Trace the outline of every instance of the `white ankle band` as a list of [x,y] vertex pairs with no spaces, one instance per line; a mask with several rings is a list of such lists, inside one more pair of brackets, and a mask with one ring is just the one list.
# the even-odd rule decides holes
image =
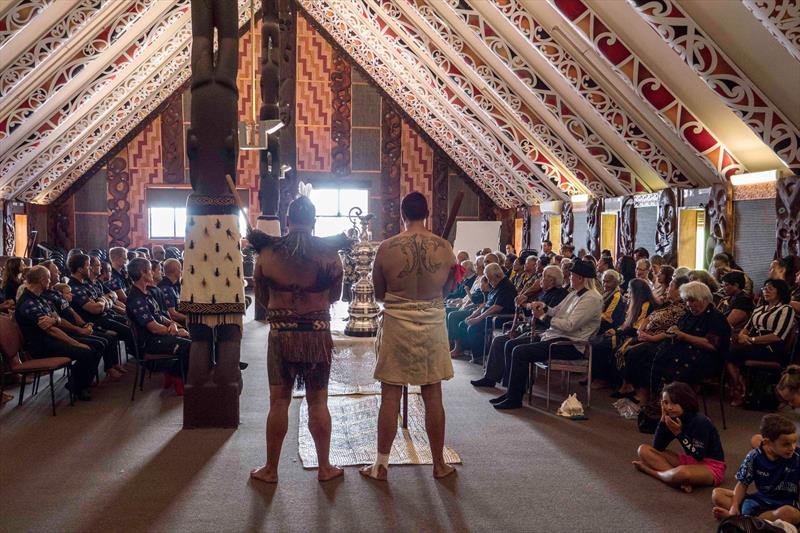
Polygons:
[[376,460],[372,466],[371,474],[374,478],[379,475],[379,468],[382,466],[388,471],[389,458],[390,454],[385,454],[377,453]]

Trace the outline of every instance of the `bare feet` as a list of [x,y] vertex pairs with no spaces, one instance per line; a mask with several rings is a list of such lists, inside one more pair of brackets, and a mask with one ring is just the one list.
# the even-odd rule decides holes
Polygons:
[[433,471],[433,475],[435,479],[441,479],[446,477],[456,472],[455,468],[445,463],[440,466],[434,466]]
[[633,466],[639,471],[642,472],[646,472],[645,468],[646,468],[643,462],[638,460],[633,460],[635,461],[632,461]]
[[717,506],[715,506],[712,511],[713,515],[717,520],[721,520],[730,516],[731,516],[729,509],[727,509]]
[[323,482],[335,479],[344,475],[344,470],[339,467],[331,465],[326,466],[328,467],[319,467],[318,472],[318,481]]
[[123,374],[124,374],[128,373],[128,369],[123,365],[122,364],[118,364],[114,366],[114,369],[118,371]]
[[114,368],[110,368],[106,373],[106,379],[112,382],[116,382],[120,380],[122,376],[122,375],[119,371]]
[[684,484],[680,486],[680,488],[681,490],[688,494],[688,493],[692,493],[693,489],[692,485],[688,484]]
[[388,477],[388,471],[386,467],[379,465],[377,469],[377,473],[373,474],[373,465],[371,464],[360,468],[359,471],[360,474],[368,478],[381,481],[386,481]]
[[268,483],[278,483],[278,478],[277,471],[270,471],[266,465],[254,470],[250,474],[250,478],[255,480],[262,481]]

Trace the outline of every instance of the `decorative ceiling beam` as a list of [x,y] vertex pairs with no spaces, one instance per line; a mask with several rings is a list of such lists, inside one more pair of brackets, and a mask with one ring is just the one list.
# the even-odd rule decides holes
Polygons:
[[14,34],[27,27],[31,22],[34,19],[43,12],[45,8],[56,0],[2,0],[0,3],[0,29],[0,50]]
[[426,131],[437,144],[449,154],[492,199],[499,207],[508,208],[523,203],[519,197],[546,198],[550,193],[540,186],[530,192],[514,182],[514,177],[504,169],[505,165],[497,161],[497,154],[484,149],[481,143],[452,116],[452,109],[439,103],[439,97],[430,93],[430,87],[435,83],[431,79],[428,86],[421,86],[416,80],[419,73],[412,73],[403,62],[394,57],[401,52],[388,46],[369,27],[365,27],[363,14],[353,15],[347,6],[337,2],[323,2],[316,0],[300,0],[299,3],[310,17],[327,31],[331,36],[381,87],[407,113]]
[[[510,91],[506,86],[505,92],[497,89],[499,85],[503,85],[502,81],[459,36],[455,35],[450,27],[436,15],[437,14],[421,0],[414,1],[391,2],[402,10],[427,37],[430,43],[435,43],[435,48],[429,47],[434,58],[440,57],[442,53],[451,61],[455,63],[469,84],[477,84],[480,88],[480,97],[474,99],[488,114],[495,116],[500,115],[500,120],[513,126],[508,134],[513,136],[515,144],[525,151],[528,158],[535,165],[541,165],[551,178],[560,183],[561,189],[571,194],[575,194],[564,187],[566,179],[578,186],[580,191],[603,196],[613,194],[605,184],[576,173],[554,154],[532,126],[531,121],[524,119],[519,111],[521,103],[518,97],[508,98]],[[391,0],[382,0],[385,5]]]
[[674,94],[661,79],[657,78],[653,73],[629,47],[581,0],[547,0],[590,44],[609,64],[616,74],[633,88],[642,99],[655,110],[659,117],[679,135],[716,173],[719,179],[723,180],[734,174],[747,170],[730,151]]
[[493,2],[495,8],[528,42],[581,97],[629,147],[628,156],[640,159],[658,176],[659,183],[671,186],[688,187],[697,185],[672,161],[643,129],[605,90],[567,49],[558,42],[518,0],[507,0],[503,3]]
[[767,97],[690,17],[672,0],[628,0],[631,5],[653,29],[736,115],[795,173],[800,173],[800,130],[787,119]]
[[741,0],[745,6],[762,24],[774,37],[796,60],[800,61],[800,4],[795,0]]
[[54,26],[59,25],[63,31],[70,26],[63,22],[74,6],[72,2],[56,2],[46,9],[35,10],[30,13],[36,20],[35,24],[26,23],[24,29],[18,28],[15,32],[11,29],[15,26],[7,19],[14,19],[13,15],[0,14],[0,27],[5,27],[5,31],[0,31],[0,71],[5,76],[6,69],[17,60],[17,58],[40,41],[43,35],[52,33]]
[[535,174],[542,182],[546,184],[556,198],[567,199],[565,194],[577,194],[589,191],[584,187],[571,182],[576,178],[567,176],[550,161],[546,159],[542,162],[534,161],[521,147],[532,142],[519,126],[513,118],[502,112],[504,105],[501,99],[494,97],[491,91],[482,86],[476,86],[475,79],[469,76],[469,68],[446,46],[439,42],[435,43],[423,29],[426,24],[415,17],[413,10],[404,11],[410,7],[404,2],[395,2],[391,0],[381,0],[382,8],[373,3],[373,7],[392,28],[396,33],[403,32],[406,42],[416,48],[415,53],[423,61],[437,74],[458,97],[474,116],[490,129],[498,128],[512,141],[508,144],[515,157],[519,159],[529,174]]

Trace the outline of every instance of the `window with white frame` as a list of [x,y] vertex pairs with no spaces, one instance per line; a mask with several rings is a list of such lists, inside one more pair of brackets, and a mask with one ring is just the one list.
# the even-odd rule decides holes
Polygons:
[[[186,221],[186,207],[148,207],[149,223],[149,235],[150,239],[181,239],[185,238]],[[239,229],[242,236],[246,234],[247,222],[246,224],[247,209],[245,208],[244,213],[240,212],[239,217]]]
[[346,231],[353,226],[347,216],[349,211],[354,207],[359,207],[364,215],[368,214],[369,194],[369,189],[335,188],[313,188],[309,197],[316,207],[317,219],[315,229],[315,235],[321,237],[332,236]]

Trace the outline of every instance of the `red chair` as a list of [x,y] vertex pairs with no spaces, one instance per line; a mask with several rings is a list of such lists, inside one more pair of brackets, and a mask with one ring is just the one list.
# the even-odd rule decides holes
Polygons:
[[[48,373],[50,382],[52,414],[56,416],[54,384],[53,375],[56,370],[65,369],[69,380],[71,372],[72,360],[66,357],[53,357],[37,359],[24,359],[22,349],[23,343],[22,334],[14,318],[9,315],[0,314],[0,351],[2,355],[2,363],[0,367],[0,396],[3,392],[6,374],[18,374],[22,376],[20,388],[18,405],[22,406],[27,376],[32,374],[37,384],[41,374]],[[70,392],[70,405],[74,404],[73,396]]]
[[[167,361],[174,360],[180,362],[180,357],[172,354],[159,354],[141,353],[139,343],[136,326],[129,318],[127,322],[131,329],[133,338],[134,353],[136,365],[136,369],[133,382],[131,401],[134,401],[138,381],[139,390],[143,391],[143,384],[146,371],[146,364],[156,361]],[[182,375],[184,382],[186,381],[186,376]]]

